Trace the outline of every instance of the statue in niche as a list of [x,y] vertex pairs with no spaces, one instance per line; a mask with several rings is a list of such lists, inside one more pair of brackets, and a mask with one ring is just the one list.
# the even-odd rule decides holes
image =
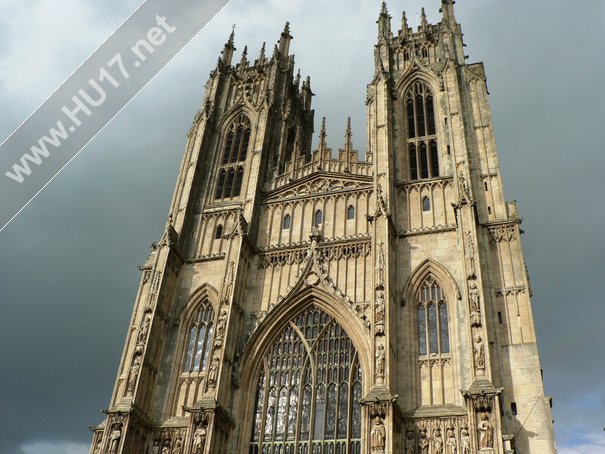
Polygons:
[[127,384],[127,395],[131,396],[134,392],[135,387],[137,378],[141,367],[141,356],[137,355],[134,360],[130,370],[129,380]]
[[467,260],[468,266],[468,277],[476,277],[475,260],[475,249],[471,231],[466,232],[465,245],[465,255]]
[[146,339],[148,334],[151,321],[151,319],[150,315],[147,315],[144,320],[142,324],[138,335],[137,344],[139,344],[144,343]]
[[386,433],[385,429],[384,424],[380,416],[376,416],[374,420],[374,425],[371,431],[371,450],[372,454],[384,454]]
[[457,443],[455,433],[453,428],[448,428],[446,432],[446,444],[447,454],[457,454]]
[[154,442],[154,443],[151,450],[151,454],[160,454],[160,440],[158,439],[157,438]]
[[174,450],[173,448],[172,454],[181,454],[182,448],[182,441],[179,437],[176,442],[175,445]]
[[478,369],[485,369],[485,349],[484,344],[480,335],[476,335],[474,345],[474,353],[475,367]]
[[415,454],[415,435],[413,431],[412,430],[408,430],[406,434],[406,439],[405,444],[406,454]]
[[471,441],[470,434],[468,428],[464,427],[461,431],[461,454],[470,454],[471,452]]
[[216,383],[218,376],[218,372],[219,362],[220,360],[218,355],[214,355],[211,363],[209,368],[207,381],[209,390],[210,389],[214,389],[216,385]]
[[443,454],[443,446],[444,444],[443,439],[441,434],[441,430],[438,426],[433,432],[433,454]]
[[216,331],[216,339],[218,340],[222,340],[224,336],[225,332],[226,325],[227,319],[227,310],[223,308],[221,311],[219,316],[217,320]]
[[385,357],[384,346],[381,344],[379,344],[377,349],[376,356],[376,373],[377,377],[382,377],[383,379],[385,372]]
[[170,454],[170,440],[166,440],[166,441],[163,448],[162,449],[161,454]]
[[195,431],[193,437],[193,454],[202,454],[203,452],[206,440],[207,432],[205,425],[202,423]]
[[109,440],[109,454],[117,454],[119,446],[122,433],[121,430],[121,425],[117,424],[115,424],[113,429],[110,435]]
[[459,166],[460,170],[458,174],[458,185],[460,201],[459,202],[460,205],[467,203],[471,203],[472,198],[470,192],[469,187],[465,178],[463,169],[464,165],[462,164]]
[[421,454],[428,454],[429,446],[429,442],[426,429],[422,429],[419,435],[418,447],[419,446]]
[[480,300],[479,291],[476,284],[474,280],[470,282],[469,287],[469,298],[472,312],[473,311],[481,312],[480,311]]
[[383,335],[385,328],[385,312],[384,289],[380,286],[376,291],[376,302],[375,309],[376,313],[375,318],[376,329],[375,331],[376,335]]
[[479,448],[493,448],[493,426],[489,421],[489,417],[487,413],[483,412],[480,417],[480,421],[477,428],[480,434],[479,441]]

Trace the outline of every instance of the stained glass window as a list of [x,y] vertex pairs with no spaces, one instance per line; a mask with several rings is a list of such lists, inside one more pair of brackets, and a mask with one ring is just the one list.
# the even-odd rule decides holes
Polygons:
[[249,452],[253,454],[268,453],[295,454],[330,453],[361,453],[361,371],[356,351],[348,335],[335,320],[314,306],[310,306],[294,318],[276,337],[263,358],[256,394],[255,415]]
[[420,357],[429,354],[433,355],[446,354],[450,352],[450,346],[447,303],[445,299],[445,294],[432,274],[430,274],[425,280],[420,290],[418,305],[418,312],[417,316],[418,326],[418,348]]
[[189,337],[185,359],[183,368],[183,372],[200,372],[207,367],[211,346],[213,330],[214,311],[210,303],[206,301],[197,309],[190,326],[189,333]]
[[434,98],[430,89],[425,83],[417,81],[408,90],[405,97],[405,106],[407,122],[407,135],[409,167],[410,171],[409,178],[413,180],[419,179],[434,178],[439,176],[439,157],[436,139],[436,128]]

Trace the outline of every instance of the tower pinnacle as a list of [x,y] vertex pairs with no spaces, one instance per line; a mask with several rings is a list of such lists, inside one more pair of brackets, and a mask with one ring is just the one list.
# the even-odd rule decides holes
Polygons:
[[455,0],[442,0],[442,5],[440,11],[443,16],[443,22],[447,24],[453,24],[456,22],[454,10]]
[[390,37],[391,29],[391,17],[389,14],[387,7],[386,2],[383,2],[382,5],[379,17],[377,21],[378,27],[378,35],[379,39],[387,39]]
[[289,48],[292,37],[293,38],[290,34],[290,23],[286,21],[282,34],[281,34],[278,46],[279,53],[283,56],[287,56],[289,53]]
[[420,29],[423,31],[425,31],[428,25],[428,23],[425,9],[423,6],[421,9],[421,16]]
[[233,54],[236,49],[234,46],[234,40],[235,24],[233,27],[227,42],[226,43],[223,50],[221,60],[225,65],[230,66],[232,61]]
[[353,150],[352,143],[352,137],[351,122],[351,118],[350,115],[347,119],[347,123],[345,135],[345,151],[349,152]]
[[327,148],[326,139],[327,134],[326,133],[326,117],[323,117],[320,132],[320,134],[319,151],[323,151]]
[[408,22],[407,17],[405,11],[402,14],[402,33],[403,35],[407,35],[408,31]]

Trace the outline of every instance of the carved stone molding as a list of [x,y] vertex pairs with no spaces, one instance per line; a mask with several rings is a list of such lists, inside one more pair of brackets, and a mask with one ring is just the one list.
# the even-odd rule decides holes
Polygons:
[[528,291],[528,287],[526,286],[513,286],[515,287],[498,288],[494,290],[495,295],[498,296],[502,297],[503,296],[507,296],[516,295],[524,293]]
[[495,227],[491,227],[488,229],[490,237],[490,241],[495,243],[516,241],[516,229],[514,224],[510,224],[508,225],[499,226]]

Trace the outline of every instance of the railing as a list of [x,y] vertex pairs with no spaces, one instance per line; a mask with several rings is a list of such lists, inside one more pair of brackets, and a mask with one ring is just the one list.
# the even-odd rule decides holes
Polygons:
[[342,440],[302,441],[297,442],[293,441],[277,442],[250,442],[249,454],[361,454],[361,439],[353,439],[349,441]]

